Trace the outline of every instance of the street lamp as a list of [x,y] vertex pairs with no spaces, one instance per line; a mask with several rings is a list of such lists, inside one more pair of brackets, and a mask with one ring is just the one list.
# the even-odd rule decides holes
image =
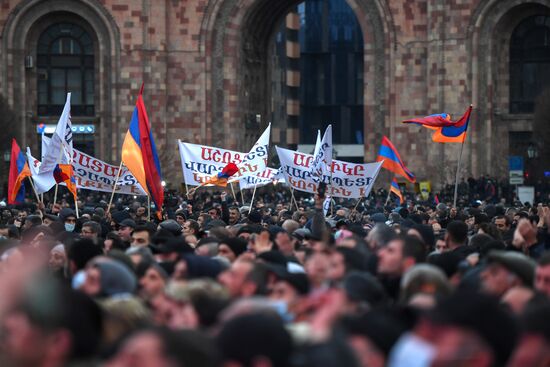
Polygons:
[[3,155],[4,161],[5,162],[7,163],[10,162],[11,156],[11,152],[8,150],[6,150]]

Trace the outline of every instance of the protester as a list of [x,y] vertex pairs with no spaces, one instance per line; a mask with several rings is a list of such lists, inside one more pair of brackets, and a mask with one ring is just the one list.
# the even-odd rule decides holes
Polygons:
[[70,204],[72,199],[60,194],[59,205],[12,207],[2,211],[0,230],[0,321],[2,331],[0,366],[27,366],[103,365],[112,367],[133,366],[370,366],[452,365],[485,366],[516,366],[543,365],[549,360],[550,276],[550,211],[546,203],[532,208],[512,202],[495,204],[501,184],[491,183],[497,190],[490,201],[476,202],[479,192],[464,181],[460,206],[453,207],[446,189],[439,196],[439,205],[432,199],[413,198],[406,191],[403,205],[387,200],[387,191],[374,192],[359,203],[334,197],[332,210],[323,215],[323,199],[271,186],[257,189],[251,208],[251,194],[232,193],[229,185],[224,191],[202,188],[189,197],[167,190],[164,211],[147,218],[146,200],[128,195],[118,195],[108,209],[109,194],[79,193],[83,206],[78,216]]

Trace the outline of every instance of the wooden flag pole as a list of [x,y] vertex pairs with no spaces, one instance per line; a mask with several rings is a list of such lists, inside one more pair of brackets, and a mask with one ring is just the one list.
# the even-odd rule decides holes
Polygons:
[[75,210],[76,217],[78,220],[79,216],[78,201],[78,196],[76,195],[74,196]]
[[186,192],[185,190],[185,196],[188,197],[189,193],[189,188],[187,183],[184,179],[185,188]]
[[255,196],[256,188],[257,188],[256,184],[255,184],[254,188],[251,202],[248,214],[250,214],[252,210],[254,200]]
[[352,210],[356,211],[359,204],[362,200],[362,199],[365,197],[361,196],[354,207],[354,209]]
[[55,205],[57,201],[58,188],[58,184],[56,182],[54,194],[54,199],[53,204],[55,207]]
[[297,211],[299,211],[299,207],[295,198],[294,194],[294,190],[292,186],[290,187],[291,193],[291,198],[294,202],[294,203],[296,206]]
[[116,178],[113,185],[113,189],[111,194],[107,210],[107,215],[110,211],[116,189],[117,184],[121,174],[122,164],[123,164],[122,160],[121,160],[117,174]]
[[234,190],[233,183],[230,183],[231,190],[234,198],[235,202],[237,202],[237,198]]
[[28,177],[32,188],[34,193],[35,193],[36,197],[38,202],[43,204],[43,202],[41,201],[34,184],[33,181],[32,177]]
[[239,183],[239,190],[241,198],[241,205],[244,205],[245,200],[244,197],[241,185]]

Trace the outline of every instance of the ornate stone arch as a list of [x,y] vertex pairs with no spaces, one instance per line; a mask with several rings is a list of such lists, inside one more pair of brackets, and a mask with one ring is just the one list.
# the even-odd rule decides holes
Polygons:
[[[240,145],[245,134],[243,124],[246,114],[256,110],[265,116],[267,102],[267,60],[268,44],[277,26],[289,10],[302,1],[296,0],[271,1],[267,0],[218,0],[210,3],[203,21],[201,31],[201,50],[205,53],[206,65],[206,127],[205,134],[207,141],[213,145],[234,146]],[[389,81],[388,77],[391,48],[388,46],[395,43],[395,34],[391,13],[384,1],[348,0],[348,3],[355,13],[363,32],[364,46],[364,70],[366,83],[364,88],[365,123],[366,128],[365,141],[366,146],[371,146],[379,138],[386,126]],[[250,105],[258,100],[260,105]]]
[[120,119],[118,97],[115,92],[119,83],[120,57],[120,38],[119,31],[114,19],[98,0],[50,0],[46,2],[38,0],[24,0],[19,3],[9,15],[2,32],[1,39],[2,76],[3,84],[1,88],[4,95],[9,96],[9,102],[13,107],[21,121],[20,138],[23,146],[32,144],[32,123],[37,121],[36,110],[33,106],[35,98],[25,98],[36,89],[36,69],[25,67],[25,57],[30,56],[36,58],[36,42],[42,30],[57,21],[64,20],[73,21],[85,27],[95,39],[96,71],[95,80],[96,94],[95,98],[96,112],[95,120],[99,123],[99,133],[98,156],[109,159],[117,140],[118,131],[116,127]]
[[509,95],[509,47],[511,34],[517,25],[527,17],[537,14],[550,14],[550,0],[483,0],[478,6],[473,13],[468,29],[469,49],[472,56],[469,73],[471,78],[474,105],[480,107],[475,110],[475,121],[474,148],[477,158],[471,162],[473,173],[477,175],[487,173],[496,174],[502,176],[506,174],[507,166],[508,144],[508,131],[517,131],[532,130],[532,115],[517,115],[513,116],[508,113]]

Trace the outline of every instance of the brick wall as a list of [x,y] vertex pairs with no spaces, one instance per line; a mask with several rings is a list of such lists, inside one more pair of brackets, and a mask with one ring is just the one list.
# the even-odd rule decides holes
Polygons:
[[[246,125],[244,120],[252,114],[269,115],[271,107],[267,89],[270,85],[268,54],[269,37],[288,11],[299,2],[288,0],[158,0],[84,0],[80,1],[48,0],[48,8],[74,12],[98,32],[98,72],[96,84],[98,118],[102,127],[100,156],[108,161],[117,162],[120,158],[120,148],[141,82],[145,83],[144,97],[166,177],[175,184],[182,179],[176,139],[245,150],[268,122],[262,120],[259,126]],[[458,118],[472,102],[477,109],[472,120],[471,135],[465,147],[463,175],[487,173],[505,175],[508,130],[531,130],[532,116],[510,117],[505,114],[508,100],[506,39],[519,17],[548,9],[548,1],[509,0],[349,0],[349,4],[357,14],[365,42],[365,155],[367,160],[374,160],[382,134],[390,136],[407,163],[420,179],[430,178],[436,185],[453,177],[460,145],[443,145],[432,143],[428,131],[415,126],[404,126],[399,122],[408,117],[447,111]],[[47,16],[37,0],[0,0],[1,57],[0,72],[0,89],[20,115],[23,128],[21,138],[32,143],[33,85],[32,71],[22,69],[20,62],[29,51],[33,24]]]

